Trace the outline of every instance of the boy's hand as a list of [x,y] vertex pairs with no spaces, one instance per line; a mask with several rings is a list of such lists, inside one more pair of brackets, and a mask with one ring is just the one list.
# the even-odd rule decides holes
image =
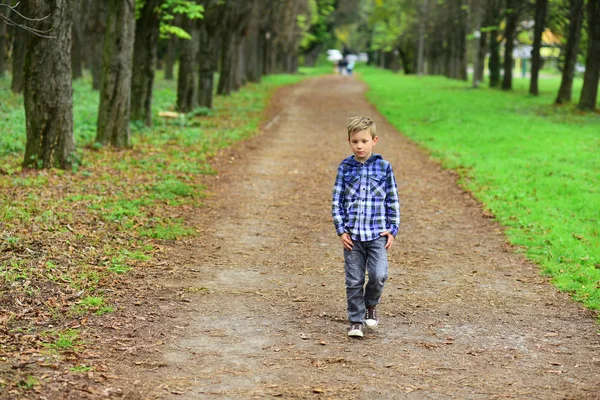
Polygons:
[[383,247],[387,250],[391,247],[393,243],[395,238],[394,237],[390,232],[386,231],[383,232],[379,235],[382,236],[387,236],[387,242],[385,246]]
[[352,250],[353,246],[353,243],[348,233],[343,233],[340,237],[343,245],[345,249],[350,250]]

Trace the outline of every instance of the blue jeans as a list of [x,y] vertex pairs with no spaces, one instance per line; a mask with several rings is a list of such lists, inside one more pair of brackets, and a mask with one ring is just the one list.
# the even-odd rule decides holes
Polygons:
[[[374,307],[379,303],[383,290],[384,284],[388,276],[388,270],[387,251],[384,247],[387,241],[387,235],[374,240],[364,242],[354,241],[354,246],[352,250],[344,249],[345,269],[346,289],[348,308],[348,317],[350,322],[363,323],[367,308]],[[365,288],[365,278],[366,272],[368,272],[369,279]]]

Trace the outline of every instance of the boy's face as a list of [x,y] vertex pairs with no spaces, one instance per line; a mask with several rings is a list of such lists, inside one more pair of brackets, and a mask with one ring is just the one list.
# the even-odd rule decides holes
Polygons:
[[348,140],[349,144],[351,147],[357,161],[364,163],[371,156],[373,147],[376,145],[378,138],[376,135],[373,139],[371,133],[369,129],[365,129],[351,134]]

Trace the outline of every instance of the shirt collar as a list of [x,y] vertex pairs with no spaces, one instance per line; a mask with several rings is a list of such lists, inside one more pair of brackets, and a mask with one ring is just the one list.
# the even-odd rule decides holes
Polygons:
[[[356,160],[354,155],[352,155],[345,159],[343,162],[352,166],[362,166],[363,164]],[[365,161],[364,165],[366,165],[370,164],[379,159],[382,159],[382,156],[380,154],[372,153],[370,157]]]

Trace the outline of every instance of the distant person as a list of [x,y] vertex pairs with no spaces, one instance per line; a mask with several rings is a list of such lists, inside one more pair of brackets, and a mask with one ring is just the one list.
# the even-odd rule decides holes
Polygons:
[[346,68],[347,74],[348,76],[352,76],[355,65],[355,63],[354,59],[350,58],[347,62]]
[[[338,168],[332,198],[332,215],[336,231],[341,240],[344,250],[345,278],[349,324],[348,337],[363,337],[363,324],[370,328],[376,328],[379,322],[376,308],[379,302],[388,274],[387,252],[392,245],[399,229],[400,219],[400,206],[397,185],[391,164],[372,151],[378,140],[375,123],[370,118],[363,116],[349,118],[347,123],[348,141],[353,154],[342,161]],[[365,277],[367,271],[369,279],[365,287]]]
[[347,73],[347,69],[346,71],[347,66],[347,62],[344,57],[343,59],[342,59],[338,62],[339,72],[340,75],[346,75]]

